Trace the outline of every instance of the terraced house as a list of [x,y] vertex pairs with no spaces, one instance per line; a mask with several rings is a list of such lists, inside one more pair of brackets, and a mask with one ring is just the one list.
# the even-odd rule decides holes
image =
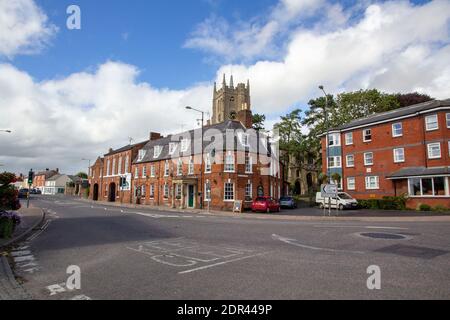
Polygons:
[[278,150],[268,135],[252,130],[252,116],[250,105],[249,84],[239,84],[234,88],[232,77],[228,86],[224,80],[221,90],[214,85],[212,118],[201,128],[163,137],[157,133],[150,133],[150,139],[139,144],[127,146],[109,152],[103,158],[99,158],[91,168],[91,199],[103,201],[116,201],[154,206],[163,206],[183,208],[207,208],[226,210],[231,210],[236,200],[242,201],[242,207],[250,207],[252,200],[257,196],[272,196],[279,199],[283,190],[282,168],[278,158]]
[[340,177],[339,181],[335,181],[341,189],[358,199],[382,198],[384,196],[394,196],[407,195],[408,199],[407,204],[409,208],[416,208],[421,204],[427,204],[431,206],[444,206],[450,208],[449,168],[450,162],[450,99],[440,101],[436,100],[374,115],[370,117],[356,120],[340,127],[331,129],[327,139],[326,135],[322,137],[322,147],[323,173],[327,173],[329,167],[332,176],[337,172]]

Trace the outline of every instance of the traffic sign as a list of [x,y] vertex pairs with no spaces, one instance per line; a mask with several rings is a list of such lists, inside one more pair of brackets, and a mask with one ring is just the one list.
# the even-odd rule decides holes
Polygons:
[[334,197],[336,196],[338,192],[338,188],[337,185],[331,184],[325,184],[321,186],[321,196],[325,198],[328,197]]

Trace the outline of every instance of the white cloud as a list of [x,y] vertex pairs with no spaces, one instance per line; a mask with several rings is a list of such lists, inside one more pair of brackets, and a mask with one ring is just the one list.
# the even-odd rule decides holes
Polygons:
[[180,125],[184,124],[186,130],[196,125],[197,114],[189,112],[183,108],[187,105],[198,106],[209,106],[213,86],[200,84],[180,91],[153,88],[147,83],[137,82],[138,70],[133,66],[116,62],[105,62],[94,73],[82,72],[73,74],[63,79],[37,83],[26,73],[8,64],[0,64],[0,103],[1,107],[0,128],[9,128],[13,130],[13,135],[1,134],[0,139],[0,163],[19,170],[32,165],[36,168],[58,167],[67,171],[74,171],[83,166],[81,158],[94,159],[107,151],[109,147],[117,148],[127,144],[130,135],[136,142],[146,140],[150,131],[170,133],[180,130]]
[[18,54],[29,54],[38,52],[45,46],[57,30],[55,26],[48,23],[48,19],[44,12],[31,0],[0,0],[0,56],[2,55],[11,58]]

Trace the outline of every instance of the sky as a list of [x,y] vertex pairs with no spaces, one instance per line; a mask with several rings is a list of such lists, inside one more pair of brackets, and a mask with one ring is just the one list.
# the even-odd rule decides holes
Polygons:
[[[58,168],[63,172],[72,174],[87,169],[87,158],[93,161],[109,149],[126,145],[131,136],[136,142],[146,140],[150,130],[167,134],[197,127],[197,115],[184,109],[187,104],[207,111],[211,111],[213,82],[221,83],[223,73],[234,76],[235,82],[251,82],[252,111],[267,115],[266,127],[270,128],[283,115],[296,108],[306,110],[308,101],[321,95],[317,85],[323,84],[329,93],[375,88],[388,92],[422,92],[438,99],[450,98],[450,0],[414,1],[246,0],[193,0],[189,1],[105,0],[0,0],[0,129],[12,129],[12,134],[0,133],[0,171],[26,172],[30,169]],[[81,29],[69,30],[66,23],[70,15],[66,11],[70,5],[78,5],[81,13]]]

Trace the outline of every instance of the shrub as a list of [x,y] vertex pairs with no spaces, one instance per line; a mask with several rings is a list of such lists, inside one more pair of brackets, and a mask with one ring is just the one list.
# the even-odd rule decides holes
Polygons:
[[15,213],[4,211],[0,211],[0,238],[5,238],[7,239],[11,237],[17,225],[21,224],[21,219],[19,215]]
[[358,200],[358,204],[360,208],[367,209],[391,210],[405,210],[406,208],[406,199],[403,195],[398,197],[383,197],[383,199],[376,199]]
[[422,204],[419,206],[419,210],[422,211],[431,211],[431,209],[432,209],[430,205],[425,204]]
[[449,208],[446,207],[442,205],[437,205],[432,209],[433,211],[442,212],[449,211]]

